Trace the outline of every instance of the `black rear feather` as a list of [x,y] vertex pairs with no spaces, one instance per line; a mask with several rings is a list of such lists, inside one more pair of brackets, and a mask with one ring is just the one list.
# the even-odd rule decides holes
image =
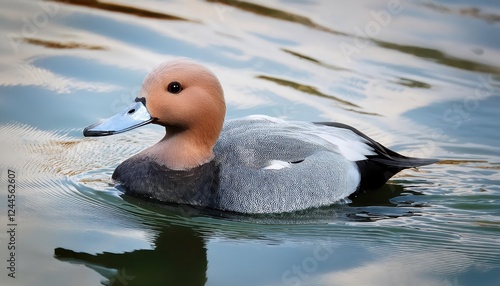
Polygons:
[[368,159],[360,161],[355,161],[361,174],[361,180],[357,191],[364,190],[372,190],[377,189],[384,185],[390,178],[400,171],[409,168],[414,168],[435,163],[439,161],[435,159],[427,159],[408,157],[404,156],[385,147],[353,127],[345,124],[333,122],[318,122],[314,124],[319,124],[339,128],[349,129],[359,136],[367,140],[367,144],[373,148],[376,154],[366,156]]

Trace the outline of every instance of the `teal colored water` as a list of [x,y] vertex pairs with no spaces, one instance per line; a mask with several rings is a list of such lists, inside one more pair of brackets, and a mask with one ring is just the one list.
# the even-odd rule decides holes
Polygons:
[[[189,1],[23,1],[4,0],[0,12],[0,271],[2,285],[427,285],[500,285],[500,5],[489,1],[342,1],[239,1],[235,0]],[[129,197],[114,188],[109,176],[120,162],[162,138],[164,129],[151,125],[120,135],[102,138],[82,138],[82,128],[123,109],[135,98],[143,78],[158,62],[188,56],[214,70],[224,87],[227,101],[227,118],[264,114],[291,120],[336,121],[352,125],[391,149],[409,156],[440,158],[442,163],[402,172],[380,190],[328,207],[283,215],[245,216],[208,211],[182,206],[160,205]]]

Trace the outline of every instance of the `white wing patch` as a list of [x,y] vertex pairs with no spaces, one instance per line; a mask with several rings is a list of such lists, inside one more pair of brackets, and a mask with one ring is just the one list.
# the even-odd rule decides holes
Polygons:
[[[362,141],[347,140],[344,138],[339,137],[330,135],[331,134],[321,132],[317,132],[316,135],[321,138],[337,146],[341,154],[347,159],[351,161],[356,161],[363,160],[367,159],[365,155],[377,155],[372,148],[364,142]],[[359,138],[360,140],[364,140],[360,137]]]
[[270,164],[262,169],[267,170],[279,170],[285,168],[290,168],[292,164],[289,162],[282,161],[278,160],[270,160],[269,163]]

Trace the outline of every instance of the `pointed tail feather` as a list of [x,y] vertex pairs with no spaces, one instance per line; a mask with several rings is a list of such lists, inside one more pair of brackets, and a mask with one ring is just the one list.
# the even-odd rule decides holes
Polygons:
[[370,158],[372,161],[380,163],[384,165],[396,167],[403,169],[410,168],[414,168],[427,165],[433,164],[438,162],[440,161],[436,159],[422,158],[407,157],[400,155],[400,157],[393,158],[382,158],[378,157]]

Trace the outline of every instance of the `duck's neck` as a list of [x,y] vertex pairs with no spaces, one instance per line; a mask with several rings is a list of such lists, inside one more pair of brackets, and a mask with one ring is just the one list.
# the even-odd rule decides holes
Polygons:
[[214,138],[213,137],[191,129],[181,129],[173,127],[167,127],[167,131],[165,137],[156,144],[144,151],[148,156],[154,158],[154,160],[172,170],[185,170],[194,168],[204,164],[210,161],[214,158],[213,152],[213,148],[216,142],[218,136]]

